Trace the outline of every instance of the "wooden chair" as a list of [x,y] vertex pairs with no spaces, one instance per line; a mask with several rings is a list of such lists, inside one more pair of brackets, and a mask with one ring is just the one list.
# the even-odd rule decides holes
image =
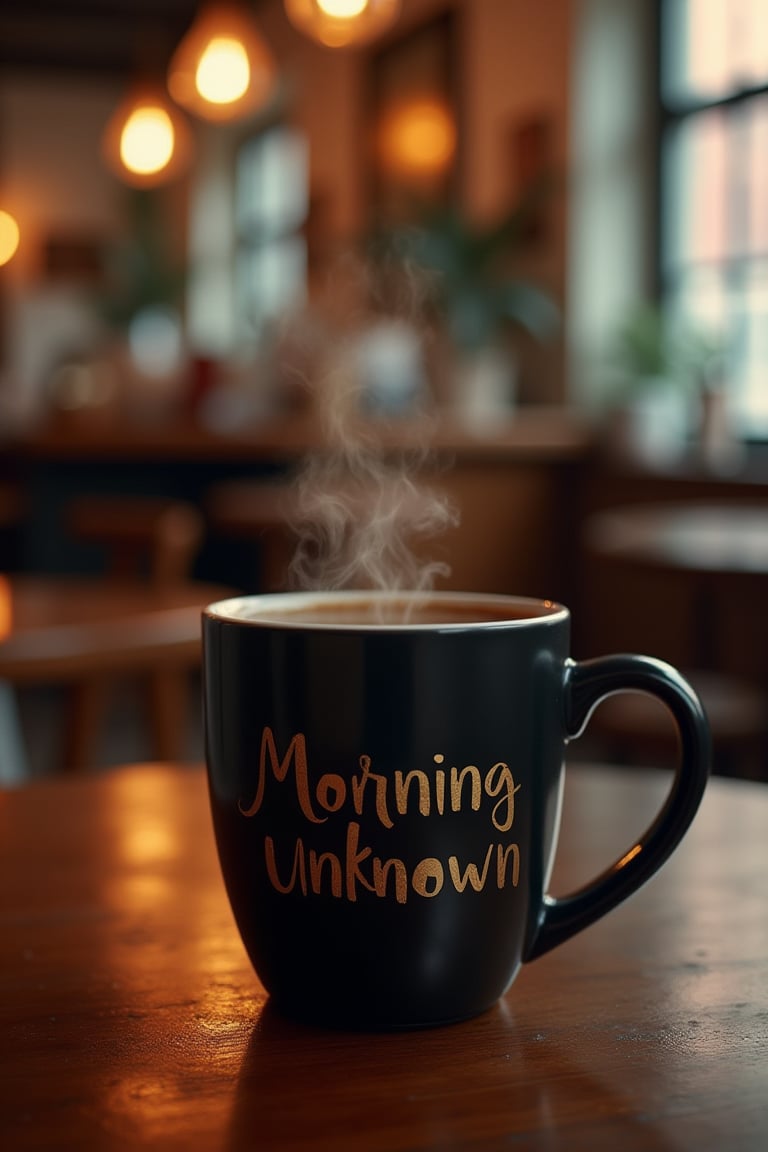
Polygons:
[[[85,543],[99,546],[104,554],[106,579],[116,581],[148,580],[158,587],[168,587],[188,579],[203,539],[204,523],[197,509],[188,503],[171,499],[98,496],[78,498],[68,508],[67,525],[72,536]],[[183,669],[163,668],[150,674],[144,686],[146,692],[153,753],[160,760],[177,760],[182,757],[187,701],[187,676]],[[93,766],[97,741],[105,720],[110,693],[116,685],[103,678],[86,680],[75,687],[68,716],[65,761],[72,770],[83,770]]]
[[188,503],[172,499],[121,497],[88,497],[75,500],[68,510],[68,528],[75,538],[101,547],[105,552],[106,570],[109,577],[119,579],[147,578],[157,585],[169,584],[189,578],[193,563],[203,539],[203,520],[197,509]]
[[297,544],[297,536],[293,523],[295,516],[295,491],[289,479],[261,479],[223,481],[211,487],[206,496],[205,505],[208,522],[213,532],[253,544],[256,552],[254,583],[259,592],[272,592],[286,590],[291,560]]
[[16,569],[19,549],[18,535],[22,526],[25,513],[25,501],[19,486],[11,480],[0,479],[0,572]]

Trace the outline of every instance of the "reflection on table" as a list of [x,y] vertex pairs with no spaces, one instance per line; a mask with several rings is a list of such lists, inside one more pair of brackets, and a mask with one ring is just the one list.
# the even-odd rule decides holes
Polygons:
[[[5,1042],[0,1050],[0,1110],[6,1147],[176,1147],[190,1150],[268,1148],[349,1152],[520,1147],[607,1150],[734,1148],[761,1151],[768,1122],[764,1056],[768,1039],[768,915],[764,844],[768,815],[768,791],[761,785],[714,779],[687,838],[661,872],[636,897],[572,941],[524,968],[508,995],[490,1012],[467,1023],[429,1031],[387,1035],[352,1035],[299,1027],[273,1014],[234,929],[216,860],[204,776],[200,770],[145,765],[83,778],[48,781],[0,796],[0,956]],[[558,893],[583,883],[618,855],[652,817],[669,781],[659,773],[572,768],[566,786],[562,840],[554,882]]]

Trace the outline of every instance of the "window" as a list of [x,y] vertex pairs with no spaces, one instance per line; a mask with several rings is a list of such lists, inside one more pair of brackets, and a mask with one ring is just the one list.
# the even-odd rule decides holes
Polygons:
[[706,326],[725,337],[727,349],[726,374],[732,393],[734,415],[745,438],[768,439],[768,3],[764,0],[661,0],[661,285],[663,297],[672,314],[701,328]]
[[243,337],[261,337],[281,314],[302,303],[306,293],[307,267],[307,244],[303,231],[308,209],[308,161],[306,140],[298,131],[280,126],[271,128],[248,141],[238,153],[236,181],[236,302],[239,330]]

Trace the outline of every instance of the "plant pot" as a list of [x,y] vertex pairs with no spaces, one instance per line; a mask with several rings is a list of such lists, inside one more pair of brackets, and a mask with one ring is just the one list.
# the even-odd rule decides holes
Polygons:
[[724,388],[713,388],[703,391],[701,398],[699,437],[699,450],[704,465],[713,472],[726,475],[737,472],[744,462],[745,446],[736,434],[728,394]]
[[517,366],[509,352],[497,346],[491,345],[472,351],[456,351],[451,366],[451,407],[453,412],[462,423],[472,427],[487,427],[512,414],[515,404]]
[[643,390],[610,410],[605,430],[607,450],[616,459],[650,467],[664,467],[679,461],[687,449],[690,427],[690,408],[687,396],[672,382],[652,379]]

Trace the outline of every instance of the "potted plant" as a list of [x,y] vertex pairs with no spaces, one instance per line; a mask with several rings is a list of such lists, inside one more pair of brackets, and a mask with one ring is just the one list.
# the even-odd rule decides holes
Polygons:
[[469,415],[492,417],[510,406],[514,397],[515,355],[509,338],[515,326],[544,343],[556,334],[561,316],[552,295],[517,272],[516,262],[542,191],[529,193],[502,218],[489,224],[476,224],[458,210],[441,206],[422,211],[411,226],[394,230],[384,237],[384,250],[395,253],[412,275],[418,278],[428,319],[446,341],[454,401]]
[[640,463],[663,464],[674,462],[687,449],[701,410],[707,412],[709,395],[722,381],[724,350],[723,341],[705,328],[679,323],[657,304],[643,303],[632,311],[619,328],[608,358],[607,406],[609,413],[610,446],[617,455],[635,457]]
[[98,297],[96,305],[107,328],[113,334],[116,359],[119,363],[126,406],[153,414],[155,408],[175,405],[185,384],[186,358],[183,335],[183,310],[187,276],[186,269],[174,252],[169,227],[170,209],[159,195],[159,189],[129,189],[125,234],[110,249],[107,255],[106,282]]

